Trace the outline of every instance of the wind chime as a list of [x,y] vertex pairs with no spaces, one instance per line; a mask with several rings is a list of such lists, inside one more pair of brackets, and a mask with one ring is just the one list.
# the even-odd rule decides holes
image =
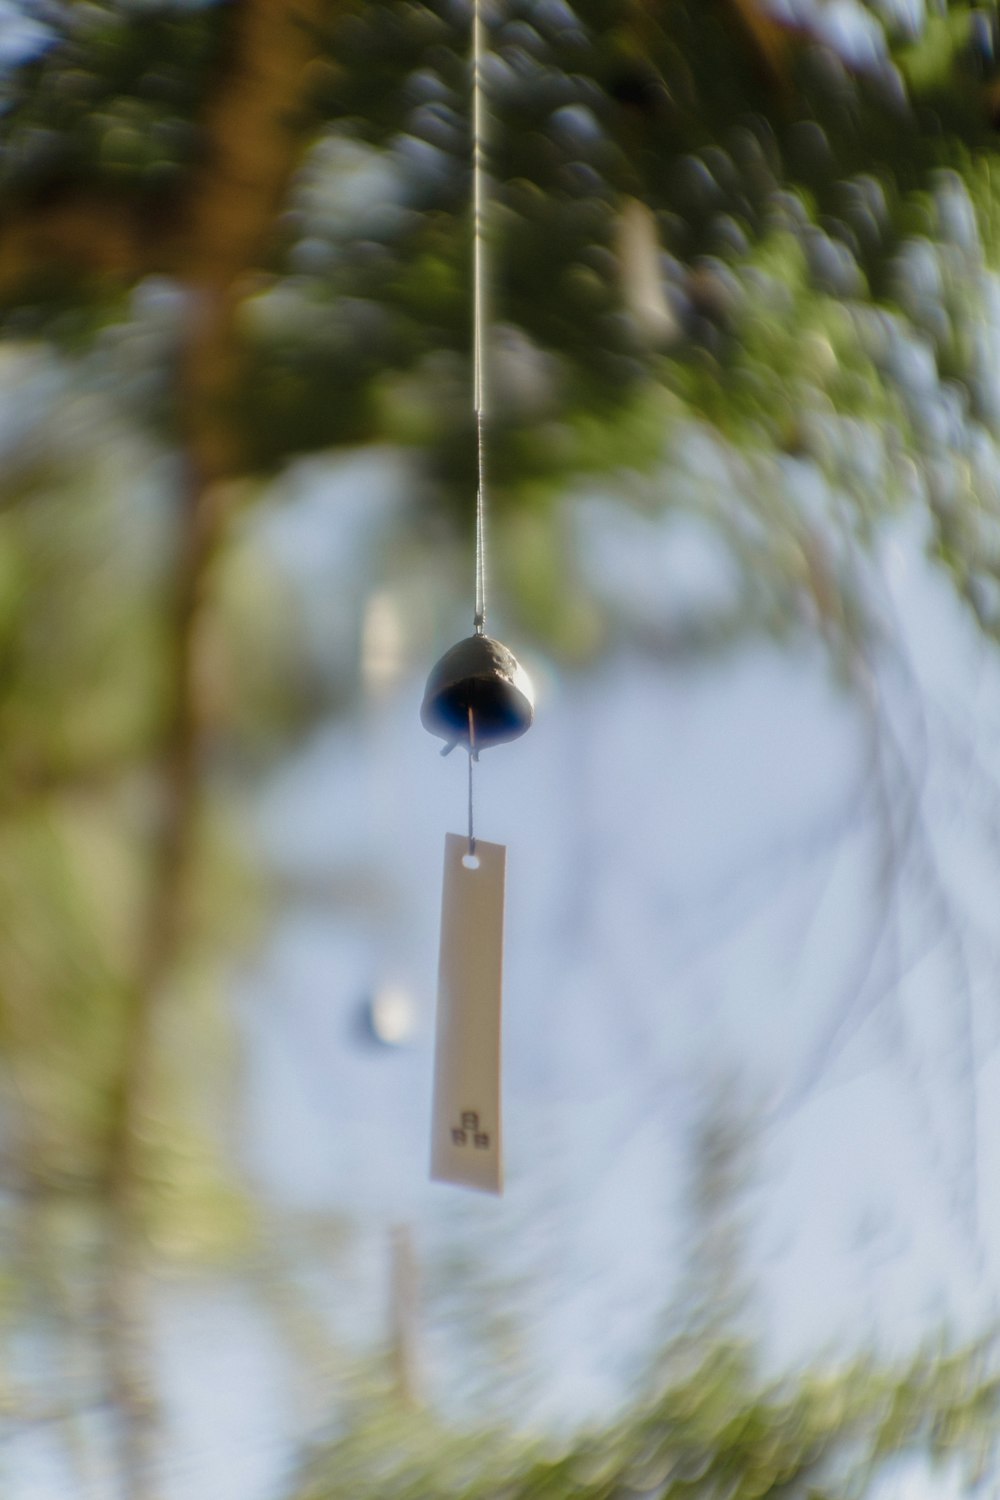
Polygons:
[[495,1193],[502,1192],[501,1047],[502,981],[506,847],[475,838],[473,805],[473,768],[482,750],[520,737],[532,724],[534,709],[530,680],[509,649],[486,633],[485,448],[486,380],[484,118],[483,70],[484,30],[480,0],[473,0],[472,37],[473,396],[477,453],[474,633],[456,644],[440,659],[429,676],[421,709],[422,725],[445,741],[442,755],[461,745],[468,753],[468,833],[446,835],[440,947],[431,1161],[431,1178]]

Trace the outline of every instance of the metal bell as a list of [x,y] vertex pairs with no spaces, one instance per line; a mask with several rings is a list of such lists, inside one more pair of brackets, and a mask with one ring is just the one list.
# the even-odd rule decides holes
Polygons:
[[472,752],[521,737],[531,725],[534,713],[533,689],[527,674],[507,647],[486,635],[477,633],[458,642],[440,659],[429,675],[420,715],[424,728],[446,741],[445,754],[460,743]]

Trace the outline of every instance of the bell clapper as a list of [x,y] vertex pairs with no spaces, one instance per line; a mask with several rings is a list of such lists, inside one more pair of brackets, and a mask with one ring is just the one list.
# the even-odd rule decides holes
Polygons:
[[475,736],[473,711],[470,704],[468,711],[469,756],[468,775],[468,855],[470,860],[475,858],[476,844],[474,829],[473,806],[473,763],[478,760],[478,749],[475,743]]

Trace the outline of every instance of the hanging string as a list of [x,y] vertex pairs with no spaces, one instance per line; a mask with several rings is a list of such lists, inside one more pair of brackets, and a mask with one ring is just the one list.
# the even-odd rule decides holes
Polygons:
[[474,627],[477,634],[485,634],[486,612],[485,524],[485,486],[484,435],[486,400],[485,358],[486,320],[485,225],[485,111],[483,77],[483,59],[485,48],[485,31],[480,0],[473,0],[472,29],[472,176],[473,218],[473,398],[476,427],[477,475]]
[[[486,405],[485,356],[486,323],[485,220],[485,113],[482,69],[485,46],[485,31],[480,0],[473,0],[472,24],[472,187],[473,245],[473,400],[476,434],[477,477],[475,539],[475,595],[474,628],[477,635],[485,635],[486,613],[485,518],[485,412]],[[473,709],[468,705],[468,857],[474,860],[476,844],[474,831],[473,768],[477,755]]]

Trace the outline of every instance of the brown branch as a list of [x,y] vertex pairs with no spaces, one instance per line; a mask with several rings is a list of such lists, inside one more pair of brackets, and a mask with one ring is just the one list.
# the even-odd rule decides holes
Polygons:
[[390,1352],[392,1387],[395,1400],[404,1410],[417,1411],[423,1405],[418,1348],[419,1328],[419,1270],[412,1232],[409,1225],[401,1224],[393,1227],[390,1234]]

